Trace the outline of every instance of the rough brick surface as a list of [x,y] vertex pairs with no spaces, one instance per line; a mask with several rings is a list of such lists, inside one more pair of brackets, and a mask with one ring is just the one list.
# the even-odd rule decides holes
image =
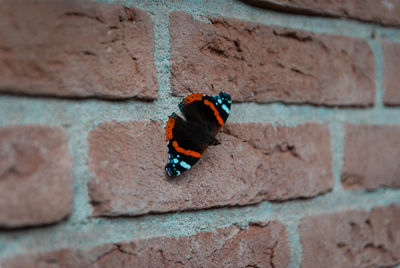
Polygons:
[[2,0],[0,14],[0,82],[0,93],[8,93],[73,97],[127,98],[134,97],[145,99],[153,99],[157,97],[157,85],[155,68],[153,60],[153,24],[148,14],[135,8],[126,8],[120,5],[96,3],[88,0],[81,1],[77,0],[22,0],[12,1]]
[[256,225],[252,225],[246,230],[241,230],[235,227],[230,227],[222,229],[218,229],[214,232],[201,232],[194,236],[173,238],[163,237],[133,241],[129,243],[109,244],[98,247],[88,251],[82,251],[74,249],[67,249],[37,256],[27,256],[17,257],[4,263],[4,268],[28,267],[63,267],[67,268],[94,267],[143,267],[144,263],[146,267],[277,267],[289,267],[290,256],[287,233],[284,226],[278,222],[262,222]]
[[384,95],[383,100],[386,105],[400,105],[400,64],[399,66],[400,60],[400,43],[391,43],[384,41],[382,43],[384,58]]
[[203,158],[189,170],[176,178],[169,178],[164,169],[167,159],[167,152],[163,126],[159,122],[141,121],[132,122],[108,122],[103,124],[89,134],[89,166],[92,177],[89,182],[89,192],[94,208],[94,215],[137,215],[153,212],[161,212],[212,207],[216,206],[253,204],[265,200],[282,200],[299,197],[311,197],[330,190],[333,183],[331,167],[330,134],[327,125],[305,124],[294,127],[274,127],[270,124],[254,123],[233,123],[225,126],[222,133],[217,135],[222,144],[210,147]]
[[350,211],[332,214],[312,216],[303,218],[299,227],[300,231],[303,256],[302,267],[316,267],[320,268],[327,267],[393,267],[400,262],[400,205],[392,205],[387,207],[378,207],[373,209],[368,213],[364,211]]
[[400,26],[400,0],[353,0],[349,1],[337,0],[319,0],[315,1],[305,0],[241,0],[258,6],[259,6],[280,11],[327,16],[353,18],[363,21],[376,22],[385,25]]
[[60,129],[40,126],[15,126],[15,127],[0,128],[0,227],[16,227],[52,223],[60,220],[67,216],[72,210],[72,158],[69,154],[66,133]]
[[400,126],[374,125],[346,125],[345,131],[344,155],[342,177],[341,175],[342,185],[346,188],[355,189],[359,188],[370,189],[375,189],[381,187],[400,187]]
[[194,20],[190,14],[179,12],[170,13],[172,91],[175,95],[183,96],[191,92],[204,92],[215,95],[222,91],[229,92],[232,96],[233,100],[241,102],[245,101],[266,102],[281,101],[287,103],[309,103],[325,105],[349,105],[364,106],[373,104],[375,99],[374,66],[373,54],[366,41],[350,37],[322,34],[318,34],[286,28],[272,27],[240,20],[224,18],[209,18],[210,24]]

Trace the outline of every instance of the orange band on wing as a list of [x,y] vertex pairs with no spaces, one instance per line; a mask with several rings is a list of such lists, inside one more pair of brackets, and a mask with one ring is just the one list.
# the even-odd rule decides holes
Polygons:
[[201,154],[197,152],[190,150],[186,150],[181,147],[180,148],[177,142],[178,141],[173,141],[172,144],[173,148],[174,147],[177,152],[187,155],[192,156],[198,158],[202,157],[201,156]]
[[201,101],[203,96],[203,94],[201,93],[193,93],[191,94],[182,100],[184,101],[180,102],[185,104],[182,105],[186,105],[191,103],[195,101]]
[[166,126],[165,130],[166,132],[166,141],[170,140],[173,136],[173,132],[172,131],[174,127],[176,116],[176,114],[174,117],[174,112],[169,118],[167,123]]
[[204,100],[204,104],[210,107],[213,111],[216,118],[218,122],[221,126],[224,125],[224,122],[220,116],[219,113],[214,104],[206,99]]

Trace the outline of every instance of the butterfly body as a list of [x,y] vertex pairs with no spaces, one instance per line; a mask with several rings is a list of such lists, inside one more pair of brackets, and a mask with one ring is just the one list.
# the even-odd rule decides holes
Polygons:
[[218,96],[210,96],[199,93],[193,93],[182,100],[179,107],[185,119],[174,113],[169,117],[166,127],[166,139],[168,142],[168,162],[165,168],[167,172],[170,176],[178,175],[192,167],[202,156],[209,145],[217,145],[221,143],[215,137],[219,130],[225,123],[229,115],[231,103],[231,98],[229,94],[221,92]]

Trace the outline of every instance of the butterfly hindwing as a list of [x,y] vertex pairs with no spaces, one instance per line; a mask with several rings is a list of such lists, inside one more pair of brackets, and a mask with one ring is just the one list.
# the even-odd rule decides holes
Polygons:
[[167,172],[170,176],[173,176],[178,175],[192,167],[200,158],[200,156],[198,157],[182,153],[177,152],[177,151],[173,145],[173,141],[170,141],[168,145],[168,162],[165,168]]
[[200,159],[202,154],[206,149],[208,145],[201,140],[203,140],[201,126],[192,122],[186,121],[175,113],[172,113],[168,120],[166,127],[166,140],[169,141],[168,148],[168,162],[165,168],[167,172],[170,176],[178,175],[185,171],[195,164]]

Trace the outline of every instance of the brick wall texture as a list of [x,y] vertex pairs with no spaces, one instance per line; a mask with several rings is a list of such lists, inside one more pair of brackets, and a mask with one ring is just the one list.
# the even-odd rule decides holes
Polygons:
[[373,104],[375,95],[374,74],[374,62],[372,52],[366,41],[348,37],[323,34],[316,34],[283,27],[272,27],[240,20],[224,18],[209,18],[211,23],[195,22],[190,14],[179,12],[170,13],[171,49],[171,87],[174,94],[180,96],[186,95],[192,91],[202,90],[210,94],[216,94],[220,88],[228,88],[233,97],[233,101],[244,102],[252,101],[264,103],[275,101],[281,101],[287,103],[307,103],[333,105],[352,105],[365,106]]
[[27,1],[19,0],[14,2],[4,1],[0,16],[0,22],[2,26],[0,32],[1,47],[0,78],[0,92],[20,94],[61,96],[74,98],[91,97],[121,99],[135,97],[145,99],[155,99],[157,95],[157,83],[153,58],[153,24],[148,14],[140,10],[117,5],[96,3],[87,1],[72,0],[64,1],[60,0],[52,1]]
[[[128,1],[56,0],[0,1],[0,267],[328,267],[394,267],[400,263],[400,0],[336,1],[277,0],[183,1]],[[182,98],[195,91],[215,96],[222,91],[229,93],[233,102],[229,119],[216,136],[222,144],[209,148],[196,165],[178,177],[170,178],[164,170],[168,157],[164,125]]]
[[176,238],[166,237],[161,237],[132,241],[124,243],[105,244],[87,251],[72,249],[65,249],[35,256],[17,257],[6,262],[4,267],[25,267],[31,265],[44,268],[49,263],[67,268],[92,267],[141,267],[145,266],[154,267],[269,267],[287,267],[289,263],[289,252],[287,231],[281,223],[273,221],[271,222],[263,222],[251,223],[248,229],[242,231],[236,227],[230,227],[218,229],[213,232],[201,232],[193,236]]

